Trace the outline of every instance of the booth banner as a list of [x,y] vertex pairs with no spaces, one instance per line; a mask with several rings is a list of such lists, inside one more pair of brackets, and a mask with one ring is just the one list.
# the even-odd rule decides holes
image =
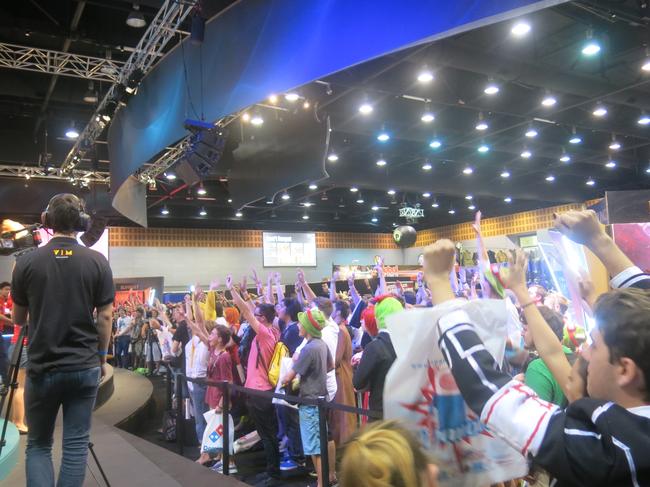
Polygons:
[[[339,280],[345,280],[354,273],[356,279],[365,279],[376,278],[377,274],[375,269],[375,265],[346,265],[332,264],[332,272],[339,272]],[[394,278],[411,280],[415,280],[418,272],[422,270],[421,266],[415,265],[391,265],[383,264],[384,274],[386,278]]]
[[440,470],[439,483],[444,486],[480,487],[524,476],[528,470],[526,459],[517,451],[489,432],[476,414],[466,406],[438,345],[437,320],[452,309],[464,308],[488,350],[499,364],[503,362],[505,350],[508,311],[504,300],[484,300],[476,301],[454,300],[437,307],[416,309],[389,316],[387,325],[397,357],[386,378],[384,393],[384,405],[385,419],[398,419],[415,431],[422,443],[437,461]]

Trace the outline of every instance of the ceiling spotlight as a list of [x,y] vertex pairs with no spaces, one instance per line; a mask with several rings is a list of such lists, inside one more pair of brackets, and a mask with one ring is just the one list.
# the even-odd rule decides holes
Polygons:
[[532,153],[530,150],[526,149],[522,151],[520,155],[522,159],[528,159],[532,157]]
[[330,162],[334,162],[338,161],[339,158],[337,154],[333,153],[331,153],[328,155],[328,159]]
[[247,122],[249,122],[251,117],[250,118],[250,114],[248,112],[244,112],[242,115],[242,121]]
[[308,220],[310,218],[309,215],[305,214],[302,217],[303,220]]
[[454,213],[455,215],[455,210],[452,208],[451,207],[448,211],[448,213],[453,215]]
[[650,124],[650,118],[648,115],[644,114],[637,120],[637,124],[645,126],[649,124]]
[[582,138],[576,133],[576,130],[574,126],[572,129],[572,135],[568,142],[571,144],[579,144],[582,142]]
[[392,195],[391,196],[396,194],[396,191],[392,189],[389,189],[387,192],[388,195]]
[[433,208],[437,208],[439,207],[439,203],[436,201],[434,201],[431,206]]
[[302,203],[302,206],[306,207],[310,207],[314,204],[308,201]]
[[277,95],[273,94],[272,94],[268,97],[268,101],[272,104],[276,104],[278,102],[278,98]]
[[386,160],[382,157],[381,157],[376,161],[376,165],[380,167],[386,166],[387,164]]
[[235,214],[235,215],[237,218],[241,218],[243,215],[244,214],[240,211],[237,211]]
[[172,181],[176,180],[177,176],[172,172],[166,172],[164,174],[167,180]]
[[309,189],[311,190],[315,190],[319,188],[318,187],[316,184],[313,183],[309,185]]
[[161,214],[164,215],[168,215],[169,213],[169,211],[167,207],[166,206],[162,206],[164,207],[161,210]]
[[98,98],[97,94],[94,88],[94,84],[91,80],[88,83],[88,88],[85,94],[84,95],[83,100],[84,102],[92,104],[97,103],[98,99]]
[[358,111],[363,115],[369,115],[373,110],[373,106],[366,102],[365,102],[359,106]]
[[609,147],[610,150],[618,150],[622,147],[619,141],[618,142],[613,134],[612,135],[612,139],[608,147]]
[[430,198],[431,196],[432,195],[428,192],[424,192],[423,194],[422,192],[422,196],[425,198]]
[[473,173],[473,169],[471,167],[467,167],[463,169],[463,174],[468,175],[474,174]]
[[596,117],[601,118],[608,114],[608,109],[601,105],[599,105],[593,110],[592,114]]
[[476,208],[476,206],[472,204],[468,206],[468,209],[471,210],[475,210]]
[[207,214],[207,212],[203,206],[199,212],[200,217],[201,216],[206,216]]
[[541,104],[545,107],[551,107],[557,104],[557,99],[552,95],[548,94],[542,99]]
[[511,30],[511,34],[515,37],[520,38],[526,36],[530,32],[531,28],[530,24],[524,21],[518,21],[512,26]]
[[601,51],[601,47],[599,42],[593,38],[593,33],[590,29],[587,33],[587,37],[585,42],[582,47],[581,51],[583,55],[589,57],[593,56],[597,54]]
[[372,211],[378,211],[379,209],[380,208],[376,205],[373,205],[371,208]]
[[381,142],[385,142],[389,140],[390,139],[390,135],[388,133],[383,130],[377,135],[377,140]]
[[135,28],[142,28],[147,24],[145,19],[143,15],[140,11],[139,3],[133,3],[133,10],[129,14],[126,20],[126,24],[130,27]]
[[73,122],[70,127],[66,130],[65,135],[68,139],[76,139],[79,137],[79,133],[75,126],[74,122]]
[[[303,109],[307,110],[308,109],[310,108],[310,104],[309,101],[305,101],[303,104]],[[331,129],[330,130],[331,132]]]
[[266,204],[271,205],[274,203],[273,199],[270,199],[266,201]]
[[356,187],[351,187],[350,189],[350,193],[351,192],[355,193],[358,192],[358,188]]
[[263,118],[258,114],[256,114],[252,116],[250,120],[250,123],[255,126],[259,126],[263,124],[264,122]]
[[418,82],[423,83],[427,83],[431,82],[434,78],[434,77],[433,73],[429,70],[425,68],[421,71],[420,72],[417,77]]
[[559,159],[562,162],[566,163],[571,161],[571,157],[566,153],[564,151]]
[[376,223],[378,222],[378,218],[377,217],[373,217],[371,220],[371,222]]
[[645,172],[650,174],[650,166],[648,166],[645,171]]
[[429,144],[430,147],[434,149],[440,148],[442,144],[440,140],[436,139],[433,139]]
[[596,184],[595,181],[591,178],[589,178],[586,182],[585,184],[589,186],[594,186]]
[[232,199],[230,198],[228,198],[227,201],[228,203],[232,203]]
[[555,176],[551,175],[549,175],[544,179],[548,182],[552,182],[555,181]]
[[506,170],[505,170],[501,172],[500,177],[506,179],[510,177],[510,172]]
[[607,163],[605,165],[606,168],[611,169],[615,168],[617,165],[616,161],[609,159]]
[[435,120],[435,116],[427,107],[421,116],[421,121],[425,123],[430,123],[434,121]]
[[197,190],[197,194],[201,196],[203,196],[207,194],[207,192],[202,183]]
[[481,153],[487,153],[490,149],[488,145],[484,144],[483,144],[479,146],[477,150]]
[[290,102],[294,102],[298,100],[301,97],[296,93],[292,93],[294,92],[285,94],[285,99]]
[[427,161],[421,166],[423,170],[428,171],[432,169],[432,165],[431,163]]
[[472,200],[473,198],[473,196],[471,195],[466,195],[465,198],[467,200]]
[[356,201],[356,203],[361,204],[365,203],[364,202],[364,199],[363,199],[360,194]]
[[488,95],[494,95],[498,93],[500,89],[499,90],[499,86],[495,83],[491,81],[490,80],[484,89],[484,93]]
[[538,134],[538,133],[536,129],[532,127],[531,127],[525,132],[525,136],[528,138],[535,138]]
[[504,202],[509,203],[513,202],[512,201],[512,198],[509,196],[508,196],[504,198]]
[[486,121],[484,120],[482,112],[480,112],[479,115],[477,125],[475,126],[476,130],[480,131],[484,131],[488,129],[488,125]]
[[290,195],[286,191],[282,194],[281,199],[285,201],[286,201],[290,199]]
[[[650,72],[650,57],[646,57],[641,66],[641,70],[646,72]],[[647,53],[646,54],[647,56]]]

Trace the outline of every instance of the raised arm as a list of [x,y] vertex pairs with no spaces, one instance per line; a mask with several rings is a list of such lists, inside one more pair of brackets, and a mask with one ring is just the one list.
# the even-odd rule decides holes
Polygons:
[[261,298],[259,299],[265,300],[266,298],[263,294],[263,287],[262,283],[257,274],[256,270],[253,268],[251,269],[252,273],[252,276],[251,276],[254,282],[255,283],[257,296]]
[[348,283],[349,293],[354,305],[356,306],[361,301],[361,297],[358,292],[355,285],[355,274],[353,271],[348,277],[347,282],[348,280]]
[[299,281],[296,281],[294,288],[296,294],[296,298],[299,302],[302,308],[306,307],[305,306],[305,301],[301,288]]
[[571,366],[565,354],[561,343],[541,314],[534,302],[530,298],[526,284],[527,256],[523,250],[518,249],[512,252],[508,260],[509,265],[508,272],[503,274],[504,285],[512,290],[522,308],[528,328],[532,335],[535,347],[541,358],[549,369],[561,388],[566,397],[570,397],[570,390],[568,386]]
[[378,284],[377,288],[375,292],[375,296],[379,296],[383,295],[387,293],[387,288],[386,283],[383,266],[383,261],[380,261],[375,267],[377,274],[378,280]]
[[281,279],[281,274],[277,271],[274,275],[275,286],[277,299],[279,304],[284,298],[284,293],[282,288]]
[[337,281],[339,277],[339,272],[335,270],[332,274],[330,281],[329,292],[329,297],[332,302],[336,301],[337,299],[336,286],[336,281]]
[[298,269],[297,274],[298,280],[305,295],[305,300],[306,298],[307,303],[311,303],[316,300],[317,296],[311,288],[306,282],[303,269]]
[[266,296],[266,302],[272,304],[276,303],[273,297],[273,289],[272,274],[268,274],[267,279],[267,284],[265,296]]
[[240,310],[245,319],[257,334],[262,325],[258,322],[252,309],[242,297],[239,292],[233,284],[232,276],[228,275],[226,279],[226,288],[230,291],[233,298],[234,303]]
[[472,225],[476,235],[478,249],[479,273],[483,298],[490,298],[492,294],[492,290],[484,274],[490,267],[490,263],[483,239],[481,227],[481,219],[482,213],[478,210],[475,216],[475,221]]

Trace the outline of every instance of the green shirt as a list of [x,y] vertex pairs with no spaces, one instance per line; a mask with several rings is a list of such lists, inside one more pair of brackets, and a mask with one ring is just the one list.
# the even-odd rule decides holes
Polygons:
[[[566,399],[562,391],[560,386],[551,373],[547,366],[541,358],[536,358],[530,362],[525,373],[525,384],[535,391],[542,399],[557,405],[562,406],[566,405]],[[563,346],[563,350],[566,355],[569,355],[573,352],[568,348]]]

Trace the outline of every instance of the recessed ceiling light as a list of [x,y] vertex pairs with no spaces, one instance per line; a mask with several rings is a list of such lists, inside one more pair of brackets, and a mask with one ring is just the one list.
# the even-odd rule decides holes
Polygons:
[[621,149],[621,144],[616,139],[612,139],[612,140],[609,146],[608,146],[610,150],[617,150]]
[[165,205],[161,210],[161,214],[164,215],[168,215],[169,213],[169,211],[167,207]]
[[424,192],[423,194],[422,192],[422,196],[425,198],[430,198],[431,196],[432,195],[428,192]]
[[312,184],[309,185],[309,189],[311,190],[315,190],[319,188],[318,187],[317,185],[312,183]]
[[172,172],[166,172],[165,175],[166,179],[170,181],[176,180],[177,176]]
[[390,139],[390,135],[386,132],[383,131],[377,135],[377,140],[381,142],[385,142],[389,140]]
[[586,43],[583,46],[581,51],[583,55],[589,57],[593,56],[597,54],[601,51],[601,47],[599,43],[593,39],[588,39]]
[[359,106],[358,111],[363,115],[369,115],[373,110],[373,106],[368,103],[364,103]]
[[488,95],[493,95],[498,93],[500,89],[498,85],[497,84],[493,82],[489,82],[484,89],[484,93]]
[[505,179],[510,177],[510,172],[506,170],[505,170],[501,172],[500,177]]
[[606,107],[599,105],[593,110],[592,114],[596,117],[601,118],[607,115],[608,111]]
[[420,83],[427,83],[431,82],[434,78],[434,77],[433,73],[429,70],[428,69],[424,69],[418,74],[417,79]]
[[489,127],[486,121],[480,120],[475,127],[477,131],[484,131],[488,129]]
[[476,208],[476,206],[472,204],[468,206],[468,209],[471,210],[475,210]]
[[455,214],[455,210],[452,208],[448,210],[448,213],[451,214]]
[[528,159],[532,157],[532,152],[529,150],[525,149],[525,150],[521,152],[520,156],[524,159]]
[[73,140],[78,138],[80,134],[73,124],[66,130],[65,135],[68,139],[73,139]]
[[549,175],[544,179],[548,182],[552,182],[555,181],[555,176],[551,175]]
[[531,127],[525,132],[525,136],[528,138],[533,138],[537,136],[538,134],[537,130]]
[[386,160],[382,158],[381,158],[376,161],[376,165],[380,167],[386,166],[387,164]]
[[198,189],[197,190],[197,194],[202,196],[207,194],[207,192],[203,185],[200,185]]
[[298,94],[296,93],[288,93],[286,94],[285,95],[285,99],[290,102],[294,102],[298,100],[300,98]]
[[564,153],[563,153],[560,158],[559,160],[562,162],[566,163],[571,161],[571,157],[568,154]]
[[244,214],[240,211],[239,211],[235,213],[235,215],[237,218],[241,218],[243,215]]
[[378,222],[378,218],[376,217],[374,217],[370,220],[374,223]]
[[207,215],[207,211],[203,208],[202,207],[199,213],[200,216],[205,216]]
[[617,165],[616,161],[614,161],[610,159],[605,165],[606,168],[611,169],[615,168]]
[[421,121],[425,123],[429,123],[434,121],[435,120],[435,116],[432,112],[428,111],[426,111],[422,114],[421,119]]
[[547,95],[542,99],[541,104],[545,107],[550,107],[554,106],[557,102],[557,100],[554,96],[550,95]]
[[263,124],[264,122],[263,118],[258,114],[256,114],[252,116],[250,120],[250,123],[255,126],[259,126]]
[[432,164],[428,162],[426,162],[421,166],[423,170],[428,171],[432,169]]
[[290,195],[286,192],[284,192],[281,197],[281,199],[286,201],[290,199]]
[[396,194],[396,191],[392,189],[389,189],[387,192],[387,194],[391,195],[391,196]]
[[228,203],[232,203],[232,199],[229,198],[227,201]]
[[356,187],[351,187],[350,189],[350,193],[351,192],[355,193],[358,192],[358,188]]
[[356,203],[361,204],[365,203],[364,202],[364,199],[360,196],[356,201]]
[[512,198],[508,196],[504,198],[504,202],[509,203],[513,202],[512,201]]
[[465,198],[467,200],[472,200],[473,198],[473,196],[471,195],[466,195]]
[[302,216],[303,221],[304,220],[308,220],[309,219],[309,215],[306,214]]
[[574,144],[578,144],[582,142],[582,140],[580,136],[574,135],[569,139],[569,143]]
[[302,206],[306,207],[310,207],[313,206],[313,203],[306,201],[308,202],[304,202],[303,201]]
[[474,174],[473,173],[473,169],[471,167],[467,167],[463,169],[463,174],[468,175]]
[[483,144],[479,146],[477,150],[481,153],[487,153],[490,149],[488,145],[484,144]]
[[594,186],[596,184],[595,181],[591,178],[589,178],[586,182],[585,184],[589,186]]
[[511,34],[515,37],[520,38],[526,36],[530,32],[531,28],[530,24],[524,21],[518,21],[512,26],[511,30]]
[[377,205],[373,205],[371,208],[372,211],[378,211],[379,207]]
[[650,117],[644,114],[637,120],[637,123],[640,125],[645,125],[643,126],[650,124]]
[[440,148],[442,144],[440,140],[436,139],[433,139],[429,144],[430,147],[434,149]]
[[434,201],[431,206],[434,208],[438,208],[439,207],[439,203],[436,201]]
[[337,154],[333,153],[332,153],[328,155],[328,159],[330,162],[334,162],[338,161],[339,158]]

